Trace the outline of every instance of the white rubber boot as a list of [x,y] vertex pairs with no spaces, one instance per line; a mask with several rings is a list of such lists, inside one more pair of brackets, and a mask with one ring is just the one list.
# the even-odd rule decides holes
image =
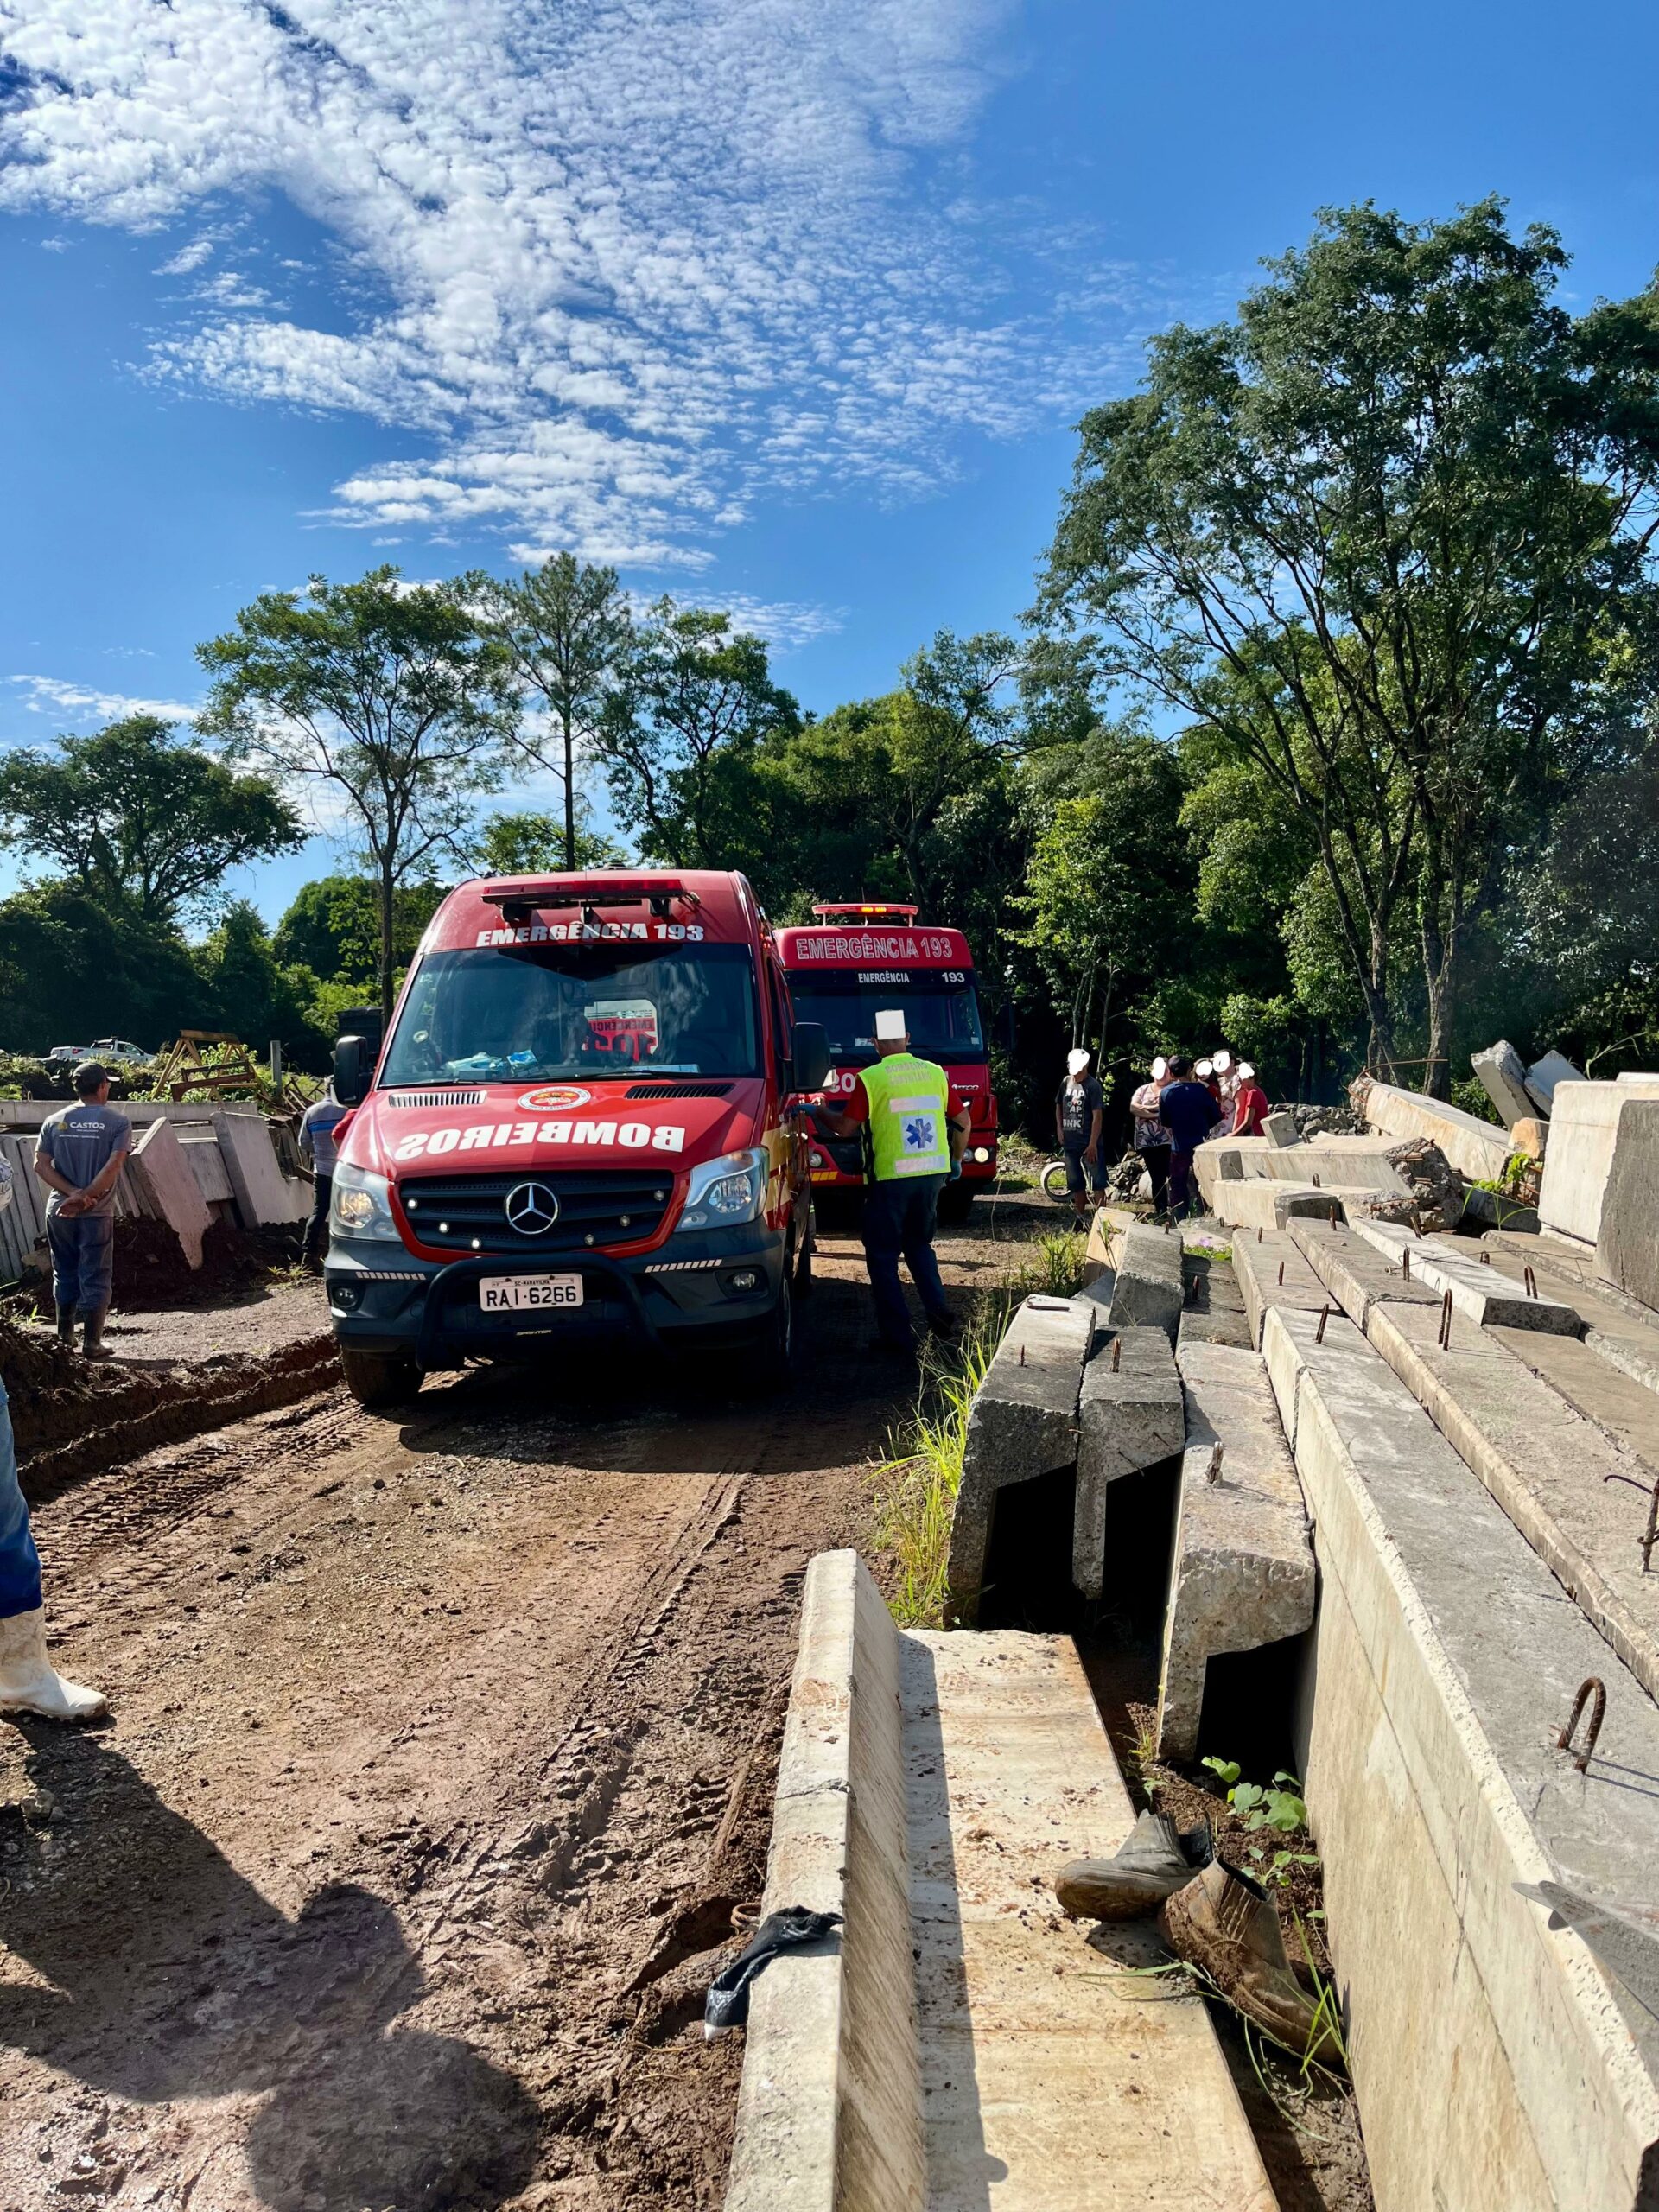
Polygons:
[[99,1717],[108,1710],[106,1699],[97,1692],[60,1676],[47,1659],[44,1609],[0,1618],[0,1711],[23,1711],[59,1720],[84,1720]]

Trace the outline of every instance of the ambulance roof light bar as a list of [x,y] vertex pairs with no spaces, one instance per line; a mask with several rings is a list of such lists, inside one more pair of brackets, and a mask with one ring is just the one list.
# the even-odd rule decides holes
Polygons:
[[919,911],[918,906],[886,903],[830,903],[815,905],[812,909],[815,918],[823,920],[842,918],[880,918],[900,919],[913,923]]
[[589,880],[553,879],[542,883],[486,889],[480,894],[483,902],[499,906],[506,920],[524,919],[535,912],[562,907],[578,907],[590,918],[600,906],[648,904],[654,913],[664,917],[675,901],[696,909],[702,904],[698,895],[677,879],[647,874],[632,878]]

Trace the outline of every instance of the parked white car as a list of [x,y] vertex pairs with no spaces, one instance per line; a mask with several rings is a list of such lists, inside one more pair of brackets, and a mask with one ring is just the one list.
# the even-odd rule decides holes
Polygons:
[[130,1040],[110,1039],[96,1042],[90,1049],[89,1057],[104,1063],[132,1067],[147,1067],[153,1064],[155,1056]]

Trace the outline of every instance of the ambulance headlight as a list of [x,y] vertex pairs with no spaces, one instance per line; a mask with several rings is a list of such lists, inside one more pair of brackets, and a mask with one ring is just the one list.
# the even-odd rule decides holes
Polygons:
[[752,1147],[705,1162],[691,1170],[685,1206],[675,1232],[739,1224],[754,1219],[761,1209],[766,1189],[768,1168],[767,1154],[763,1147]]
[[988,1164],[991,1157],[990,1150],[987,1147],[980,1146],[973,1148],[969,1156],[976,1164]]
[[372,1172],[341,1162],[334,1169],[328,1219],[331,1233],[345,1237],[385,1241],[401,1241],[391,1211],[387,1179]]

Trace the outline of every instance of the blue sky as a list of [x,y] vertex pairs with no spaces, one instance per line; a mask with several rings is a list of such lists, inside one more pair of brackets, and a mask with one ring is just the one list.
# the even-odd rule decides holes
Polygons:
[[[1651,118],[1659,11],[1638,4],[1237,5],[1130,6],[1071,0],[0,0],[0,403],[9,430],[0,563],[0,743],[41,742],[143,701],[188,707],[201,696],[192,648],[258,590],[396,560],[412,575],[514,566],[561,546],[615,562],[637,589],[730,607],[776,640],[778,675],[815,709],[880,690],[934,629],[1011,626],[1024,605],[1071,461],[1069,425],[1091,399],[1133,386],[1146,334],[1173,320],[1224,315],[1264,257],[1304,238],[1317,206],[1370,197],[1421,218],[1498,190],[1517,219],[1554,222],[1574,256],[1571,302],[1637,289],[1659,262],[1659,159]],[[330,855],[321,843],[241,885],[273,916]]]

